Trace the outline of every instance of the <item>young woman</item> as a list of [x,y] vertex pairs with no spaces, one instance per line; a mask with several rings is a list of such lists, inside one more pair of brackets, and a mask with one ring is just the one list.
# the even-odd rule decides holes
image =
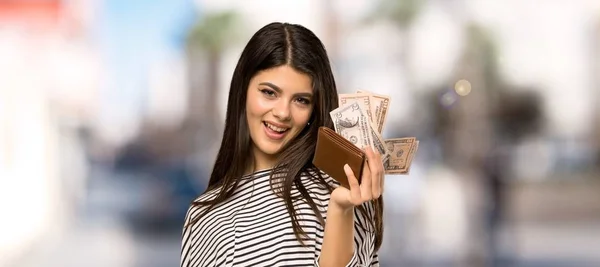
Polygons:
[[319,126],[334,127],[329,113],[339,105],[336,86],[326,51],[317,36],[303,26],[284,23],[270,23],[256,32],[242,52],[231,81],[223,138],[206,192],[193,201],[186,217],[182,238],[181,266],[378,266],[378,250],[382,241],[382,216],[383,166],[380,155],[369,148],[365,149],[367,158],[360,185],[349,167],[344,167],[351,188],[342,187],[333,179],[312,165]]

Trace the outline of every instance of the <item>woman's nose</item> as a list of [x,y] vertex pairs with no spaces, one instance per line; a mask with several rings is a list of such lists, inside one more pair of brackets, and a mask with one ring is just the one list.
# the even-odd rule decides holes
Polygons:
[[274,116],[280,120],[284,121],[290,119],[290,113],[291,115],[290,108],[289,103],[288,103],[282,99],[274,106],[273,111]]

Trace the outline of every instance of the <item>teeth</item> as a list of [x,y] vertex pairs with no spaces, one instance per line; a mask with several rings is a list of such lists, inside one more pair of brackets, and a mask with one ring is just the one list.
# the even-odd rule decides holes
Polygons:
[[280,128],[275,126],[268,123],[265,123],[269,129],[270,127],[270,129],[275,131],[278,132],[283,132],[287,130],[287,128]]

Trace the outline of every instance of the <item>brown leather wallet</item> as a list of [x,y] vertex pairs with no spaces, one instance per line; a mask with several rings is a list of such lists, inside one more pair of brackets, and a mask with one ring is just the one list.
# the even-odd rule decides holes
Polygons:
[[364,152],[349,141],[329,128],[323,126],[318,129],[318,136],[315,153],[313,160],[313,165],[333,178],[343,186],[349,189],[349,184],[345,173],[343,167],[347,163],[360,183],[361,181],[362,172],[366,157]]

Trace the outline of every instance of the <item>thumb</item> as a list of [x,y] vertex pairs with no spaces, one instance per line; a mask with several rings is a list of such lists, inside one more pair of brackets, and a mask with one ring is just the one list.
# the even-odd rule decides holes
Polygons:
[[344,164],[344,169],[346,176],[347,176],[350,188],[349,187],[350,193],[350,197],[351,197],[350,201],[354,204],[357,202],[360,202],[361,197],[360,186],[358,180],[355,176],[352,170],[348,164]]

